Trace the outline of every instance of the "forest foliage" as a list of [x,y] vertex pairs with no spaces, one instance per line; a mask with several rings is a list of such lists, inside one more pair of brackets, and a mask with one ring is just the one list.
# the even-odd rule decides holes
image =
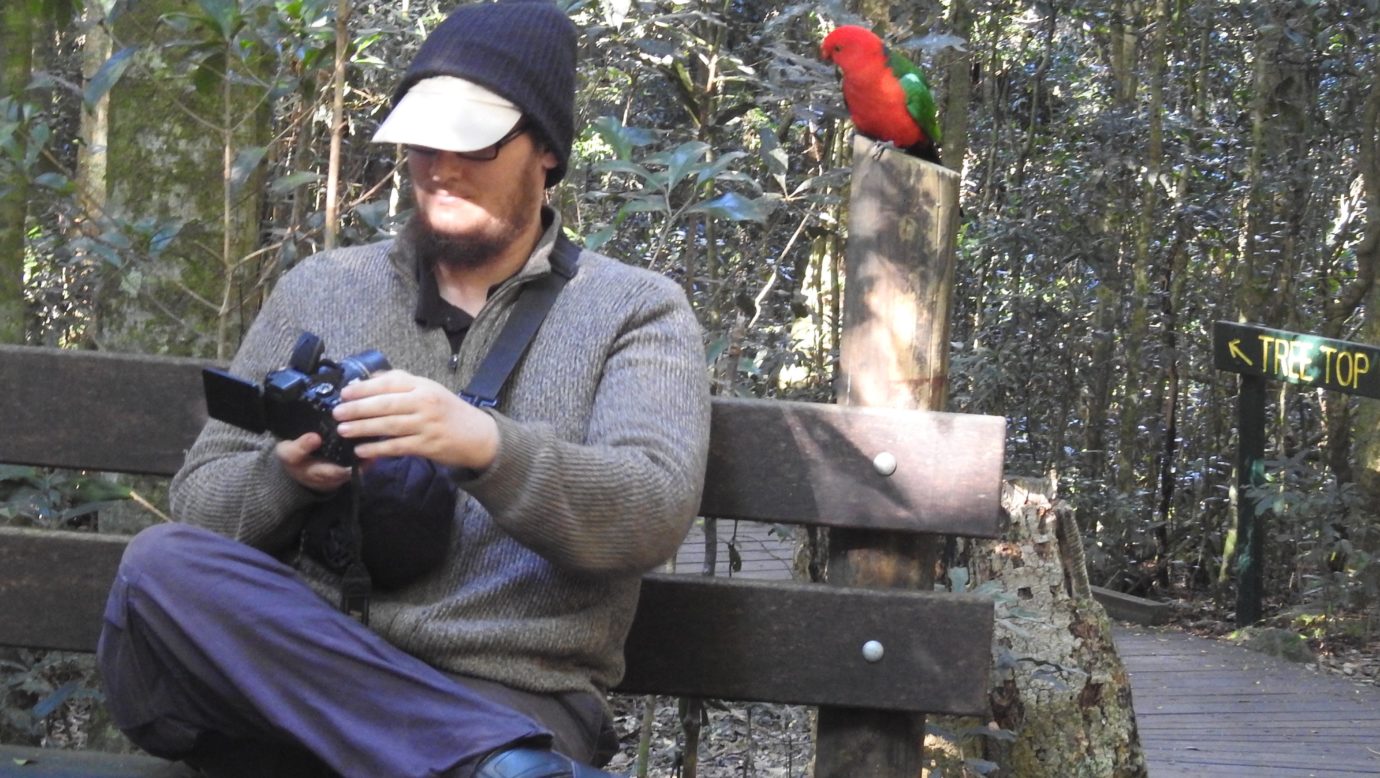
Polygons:
[[[1154,596],[1209,595],[1228,602],[1234,521],[1235,376],[1212,369],[1210,325],[1221,318],[1380,344],[1373,277],[1380,243],[1380,25],[1375,0],[1054,0],[959,0],[918,4],[677,0],[565,0],[582,33],[576,146],[568,178],[550,194],[569,228],[590,247],[678,279],[704,326],[709,373],[719,394],[829,401],[837,353],[851,135],[833,71],[817,59],[819,39],[837,23],[873,25],[930,72],[945,131],[944,159],[962,171],[962,216],[953,312],[950,410],[1006,416],[1008,472],[1058,475],[1061,496],[1078,506],[1095,583]],[[302,257],[329,245],[377,240],[398,226],[409,208],[397,149],[368,143],[410,54],[450,7],[435,0],[192,0],[146,4],[26,0],[31,61],[16,64],[7,49],[0,91],[0,258],[22,312],[11,341],[219,357],[230,353],[275,280]],[[1380,592],[1380,414],[1372,401],[1280,384],[1271,387],[1267,485],[1250,493],[1268,510],[1267,587],[1275,613],[1375,613]],[[83,513],[34,485],[38,474],[10,469],[0,475],[0,515],[51,524],[79,522]],[[149,148],[134,167],[114,152],[171,123],[191,128],[197,146]],[[204,165],[167,192],[150,182],[152,168],[183,165],[185,154]],[[90,135],[104,110],[106,148]],[[21,23],[6,15],[6,41]]]

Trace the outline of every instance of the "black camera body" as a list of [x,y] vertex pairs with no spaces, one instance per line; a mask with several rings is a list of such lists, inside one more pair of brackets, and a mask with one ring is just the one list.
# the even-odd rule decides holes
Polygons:
[[317,432],[323,441],[315,456],[347,467],[357,462],[352,448],[369,440],[340,438],[332,411],[341,401],[340,392],[345,385],[391,368],[387,360],[378,350],[368,350],[333,361],[324,357],[324,345],[318,336],[309,332],[300,336],[293,349],[288,366],[268,373],[261,386],[218,369],[203,368],[203,384],[209,416],[255,433],[269,432],[280,439],[291,440],[309,432]]

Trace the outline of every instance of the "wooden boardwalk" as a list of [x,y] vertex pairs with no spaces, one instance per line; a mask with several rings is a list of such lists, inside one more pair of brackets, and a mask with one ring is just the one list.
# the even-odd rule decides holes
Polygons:
[[[1121,626],[1114,632],[1116,644],[1132,680],[1133,700],[1140,735],[1152,778],[1243,776],[1250,778],[1303,778],[1309,776],[1380,776],[1380,687],[1356,683],[1243,648],[1174,631]],[[728,576],[728,543],[732,538],[741,561],[740,577],[790,578],[792,543],[759,524],[719,522],[716,574]],[[676,568],[681,573],[700,573],[705,555],[702,530],[697,526],[677,557]]]
[[1172,630],[1120,629],[1116,633],[1116,644],[1131,676],[1135,713],[1152,778],[1187,776],[1266,776],[1282,778],[1313,776],[1380,776],[1380,687],[1357,683],[1224,642],[1199,638]]

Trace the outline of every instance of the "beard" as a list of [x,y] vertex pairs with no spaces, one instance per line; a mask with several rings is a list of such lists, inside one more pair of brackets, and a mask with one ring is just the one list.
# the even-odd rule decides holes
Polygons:
[[499,257],[539,218],[543,194],[540,190],[528,191],[521,189],[491,212],[492,219],[483,228],[462,233],[444,232],[434,227],[420,208],[413,212],[404,230],[412,241],[419,259],[428,264],[436,263],[455,269],[472,269],[485,266]]

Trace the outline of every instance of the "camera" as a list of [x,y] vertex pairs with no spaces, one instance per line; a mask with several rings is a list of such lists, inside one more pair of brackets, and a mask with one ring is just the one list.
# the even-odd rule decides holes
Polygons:
[[356,463],[353,447],[369,439],[346,440],[340,437],[331,411],[341,402],[340,393],[344,386],[390,368],[388,360],[377,350],[367,350],[333,361],[324,357],[324,344],[318,335],[308,332],[301,335],[294,346],[287,366],[268,373],[261,386],[218,369],[203,368],[203,385],[209,416],[252,432],[269,432],[281,439],[294,439],[308,432],[317,432],[323,440],[316,457],[346,466]]

